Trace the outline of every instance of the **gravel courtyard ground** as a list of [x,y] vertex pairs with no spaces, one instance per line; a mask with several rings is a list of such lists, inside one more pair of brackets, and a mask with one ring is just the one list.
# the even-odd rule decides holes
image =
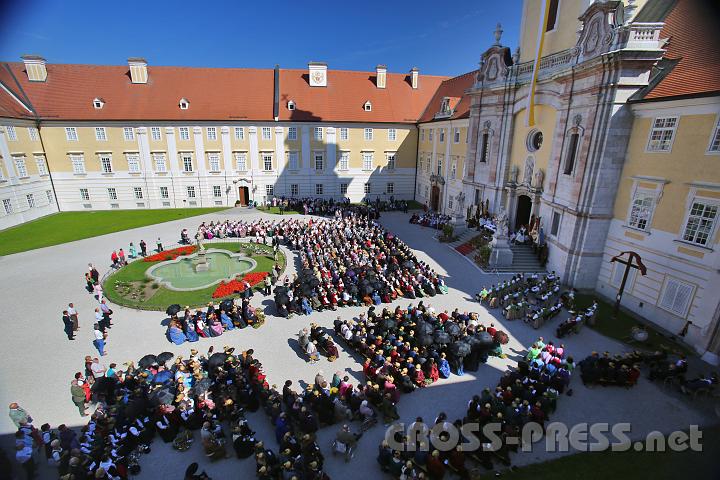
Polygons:
[[[0,364],[0,407],[16,400],[34,417],[36,427],[47,421],[54,427],[61,423],[76,427],[83,423],[70,399],[69,384],[74,372],[82,370],[84,355],[94,355],[92,328],[95,300],[84,289],[84,274],[90,261],[104,274],[112,251],[143,239],[151,246],[159,235],[167,244],[177,242],[182,227],[193,231],[200,222],[230,218],[280,218],[253,210],[233,209],[222,212],[129,230],[0,258],[0,269],[4,279],[0,303],[5,333],[0,341],[3,360]],[[469,398],[486,386],[494,387],[500,376],[539,335],[552,340],[555,326],[567,313],[537,331],[522,322],[498,320],[498,311],[488,311],[471,298],[483,286],[498,282],[498,276],[484,274],[463,257],[432,238],[434,231],[408,223],[408,214],[389,213],[380,218],[383,225],[410,245],[419,257],[445,276],[451,293],[429,299],[435,309],[478,311],[483,323],[493,322],[508,332],[512,341],[504,347],[509,359],[493,358],[477,372],[449,379],[401,398],[398,408],[403,422],[411,423],[418,414],[430,422],[442,410],[452,419],[463,416]],[[272,300],[255,294],[253,304],[267,307],[268,318],[262,329],[235,330],[219,337],[181,346],[172,345],[165,339],[164,314],[112,306],[115,312],[104,364],[138,359],[145,354],[169,351],[188,357],[191,346],[205,352],[209,346],[233,345],[238,350],[253,348],[263,364],[270,383],[281,387],[285,379],[294,380],[296,387],[312,380],[319,369],[331,377],[334,371],[344,371],[361,381],[361,367],[353,356],[343,349],[337,362],[309,365],[292,349],[297,332],[312,321],[330,327],[334,318],[356,317],[363,309],[351,308],[286,319],[273,316]],[[572,379],[573,397],[562,396],[552,420],[571,425],[582,422],[631,422],[633,438],[642,438],[653,429],[665,432],[688,429],[691,424],[706,426],[717,423],[717,418],[702,400],[693,402],[643,378],[635,388],[584,388],[578,378]],[[187,464],[198,460],[212,478],[254,478],[254,461],[230,459],[207,465],[198,440],[191,450],[180,454],[161,442],[154,441],[151,454],[142,457],[140,478],[181,478]],[[330,453],[329,445],[338,427],[322,429],[318,440],[326,457],[326,470],[332,478],[354,479],[383,478],[374,458],[385,430],[379,425],[364,435],[351,468]],[[630,348],[586,328],[581,334],[564,339],[566,350],[578,360],[595,350],[620,353]],[[81,328],[75,341],[69,342],[63,332],[61,312],[68,302],[74,302],[79,312]],[[261,411],[248,417],[251,425],[261,439],[275,449],[274,434],[268,419]],[[558,455],[537,451],[513,456],[516,465],[551,459]],[[14,429],[5,409],[0,417],[0,432],[5,446]],[[51,470],[43,467],[40,478],[57,478]],[[288,274],[294,271],[293,258],[289,257]],[[410,302],[406,299],[395,302],[405,308]]]

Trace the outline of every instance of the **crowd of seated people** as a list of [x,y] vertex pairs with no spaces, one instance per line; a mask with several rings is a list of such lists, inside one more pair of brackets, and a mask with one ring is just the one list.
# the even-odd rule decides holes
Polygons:
[[181,345],[185,342],[195,342],[202,338],[217,337],[228,331],[249,326],[257,327],[264,323],[265,316],[261,309],[252,307],[248,298],[237,298],[233,301],[226,301],[217,306],[210,301],[206,310],[197,309],[194,314],[190,308],[186,307],[182,316],[171,315],[166,334],[169,341],[177,345]]
[[414,213],[411,217],[409,221],[411,223],[440,230],[442,230],[445,225],[451,221],[451,217],[450,216],[432,212],[427,212],[423,213]]
[[638,356],[634,353],[612,356],[606,351],[602,356],[596,352],[592,352],[592,354],[579,362],[581,377],[584,385],[613,385],[622,386],[629,388],[635,385],[641,374]]
[[593,301],[593,304],[584,311],[572,316],[559,324],[556,330],[556,335],[558,338],[562,338],[571,333],[578,333],[584,323],[588,323],[592,324],[597,313],[598,304],[597,301]]
[[[520,433],[524,425],[532,421],[543,427],[557,408],[558,397],[568,388],[574,363],[571,357],[567,357],[563,346],[556,347],[552,342],[545,343],[541,337],[533,345],[525,359],[518,362],[517,368],[505,372],[494,390],[485,387],[479,395],[474,395],[468,403],[465,417],[451,422],[442,411],[432,424],[425,424],[421,416],[405,432],[424,432],[442,423],[441,432],[446,432],[451,428],[460,429],[464,423],[475,423],[480,425],[479,438],[481,444],[490,444],[491,440],[482,433],[484,427],[493,423],[501,441],[494,451],[479,448],[475,451],[459,448],[435,449],[433,444],[423,443],[424,435],[409,435],[397,432],[394,439],[404,445],[402,449],[393,450],[386,440],[381,443],[377,459],[382,470],[397,478],[406,478],[410,475],[416,475],[409,478],[442,478],[447,474],[453,474],[465,479],[470,477],[470,461],[477,463],[489,470],[493,468],[493,461],[499,461],[505,465],[510,465],[510,451],[517,451]],[[441,433],[437,436],[445,442],[451,437],[445,433]]]
[[442,277],[436,274],[425,262],[419,261],[407,245],[373,221],[349,211],[342,211],[338,218],[315,221],[283,223],[281,231],[286,245],[297,252],[300,265],[297,275],[291,280],[286,278],[281,286],[275,289],[275,302],[279,316],[294,314],[310,314],[316,310],[334,309],[349,305],[377,305],[390,302],[399,297],[415,298],[447,293],[447,288]]

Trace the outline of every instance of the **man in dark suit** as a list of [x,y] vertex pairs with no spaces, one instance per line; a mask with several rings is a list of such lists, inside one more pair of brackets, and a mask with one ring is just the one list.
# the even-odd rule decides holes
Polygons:
[[74,324],[67,310],[63,310],[62,318],[64,325],[64,330],[69,340],[74,340],[73,330]]

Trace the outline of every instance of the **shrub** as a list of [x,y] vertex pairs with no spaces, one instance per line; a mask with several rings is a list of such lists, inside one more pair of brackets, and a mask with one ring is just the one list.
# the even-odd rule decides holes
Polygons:
[[152,289],[156,289],[159,288],[159,284],[157,282],[153,282],[155,283],[152,283],[151,287]]
[[445,224],[443,227],[443,236],[448,239],[453,237],[454,227],[450,224]]
[[476,261],[482,265],[488,265],[489,259],[492,249],[491,245],[485,244],[477,249]]

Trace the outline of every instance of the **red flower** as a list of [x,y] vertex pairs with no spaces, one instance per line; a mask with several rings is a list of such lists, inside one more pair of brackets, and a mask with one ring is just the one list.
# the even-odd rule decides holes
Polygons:
[[195,246],[185,246],[183,247],[179,247],[174,249],[161,252],[144,258],[143,260],[146,262],[154,262],[161,261],[174,260],[180,256],[190,255],[195,252],[196,248]]
[[246,281],[252,287],[256,285],[268,275],[268,272],[254,272],[246,274],[242,279],[236,278],[226,283],[224,281],[220,283],[212,294],[212,298],[222,298],[237,293],[241,293],[246,289],[242,281]]

